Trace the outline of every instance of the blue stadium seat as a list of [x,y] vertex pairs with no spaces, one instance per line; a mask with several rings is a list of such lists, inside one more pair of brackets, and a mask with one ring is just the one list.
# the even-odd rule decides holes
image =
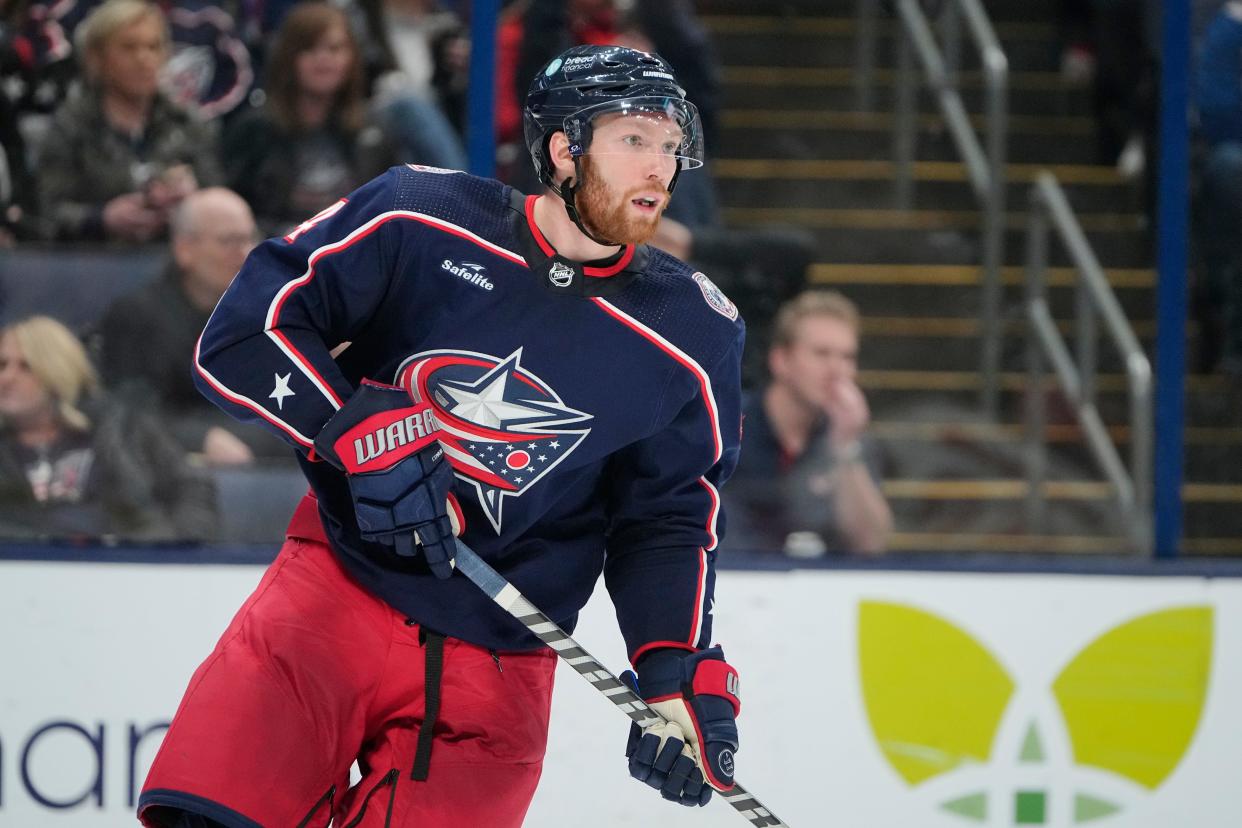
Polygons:
[[220,530],[217,541],[227,543],[266,543],[279,544],[295,507],[308,490],[308,485],[299,467],[290,463],[239,468],[215,469],[210,472],[216,484],[221,520]]
[[96,322],[115,299],[133,291],[159,277],[168,262],[166,246],[160,245],[135,249],[77,247],[56,249],[19,247],[0,254],[0,325],[35,314],[53,316],[80,334]]

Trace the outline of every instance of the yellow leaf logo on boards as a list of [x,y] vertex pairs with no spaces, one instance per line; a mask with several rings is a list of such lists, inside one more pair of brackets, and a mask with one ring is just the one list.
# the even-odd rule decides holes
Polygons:
[[[935,781],[947,794],[939,807],[957,816],[982,823],[994,808],[1010,813],[1006,825],[1045,825],[1056,807],[1080,824],[1116,814],[1132,790],[1154,791],[1178,765],[1189,748],[1205,703],[1211,664],[1213,610],[1206,606],[1186,606],[1160,610],[1131,619],[1104,633],[1077,653],[1051,682],[1050,689],[1062,722],[1049,721],[1030,710],[1012,710],[1016,684],[999,659],[973,636],[940,616],[908,605],[864,600],[859,609],[859,659],[863,698],[872,732],[887,763],[911,788]],[[1037,769],[1048,763],[1059,732],[1067,739],[1065,762],[1081,770],[1070,782],[1073,790],[1047,790],[1047,772],[1030,775],[1033,782],[1002,796],[987,787],[987,769],[1008,764]],[[1011,716],[1020,716],[1021,742],[1006,756],[997,755],[997,733]]]

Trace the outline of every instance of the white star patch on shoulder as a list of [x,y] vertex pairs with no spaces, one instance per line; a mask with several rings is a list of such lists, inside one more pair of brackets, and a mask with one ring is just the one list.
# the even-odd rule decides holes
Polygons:
[[276,400],[279,410],[283,411],[283,401],[285,397],[294,396],[297,394],[288,386],[291,379],[291,372],[283,376],[274,373],[274,389],[268,397]]

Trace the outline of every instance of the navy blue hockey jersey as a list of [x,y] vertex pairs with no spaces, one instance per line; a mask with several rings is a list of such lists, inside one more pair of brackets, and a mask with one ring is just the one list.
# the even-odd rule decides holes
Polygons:
[[357,580],[395,608],[434,630],[497,650],[535,648],[539,642],[465,578],[435,579],[421,558],[400,558],[382,544],[361,541],[344,473],[308,456],[315,436],[363,378],[401,385],[435,409],[467,523],[463,539],[548,615],[570,630],[602,570],[632,659],[653,646],[705,647],[710,643],[715,549],[723,528],[718,490],[735,467],[740,441],[739,367],[744,334],[735,306],[704,276],[654,248],[626,247],[610,261],[585,265],[558,257],[533,222],[533,200],[497,182],[442,169],[395,167],[289,233],[256,247],[211,317],[195,355],[195,378],[204,393],[239,419],[261,422],[293,444],[314,491],[332,548]]

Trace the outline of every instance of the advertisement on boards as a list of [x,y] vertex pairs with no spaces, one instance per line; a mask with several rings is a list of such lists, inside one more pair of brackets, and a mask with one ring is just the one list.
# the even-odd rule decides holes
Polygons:
[[[1056,826],[1233,828],[1237,823],[1230,793],[1242,751],[1242,579],[853,571],[742,572],[721,571],[714,610],[716,637],[743,681],[738,779],[793,828],[944,828]],[[145,773],[190,676],[261,576],[261,567],[7,562],[0,567],[0,826],[134,826],[133,807]],[[623,753],[629,722],[572,670],[559,671],[544,778],[524,824],[537,828],[743,826],[745,821],[723,802],[692,810],[671,805],[627,775]],[[584,612],[574,637],[616,673],[627,667],[611,604],[602,586]]]

